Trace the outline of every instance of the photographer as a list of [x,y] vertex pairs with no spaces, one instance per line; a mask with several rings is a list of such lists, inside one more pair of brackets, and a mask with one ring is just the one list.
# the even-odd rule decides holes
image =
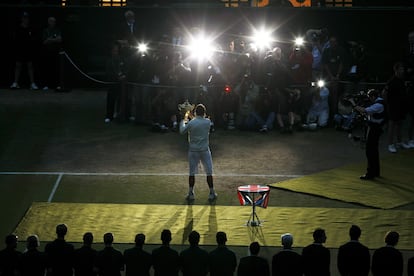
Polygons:
[[379,92],[374,89],[370,89],[367,94],[369,99],[372,104],[366,107],[356,105],[353,99],[350,99],[350,101],[354,107],[355,110],[362,114],[367,116],[367,121],[368,127],[366,135],[366,146],[365,146],[367,161],[367,170],[365,174],[359,177],[362,180],[370,180],[380,176],[379,148],[379,138],[383,131],[382,128],[385,118],[384,100],[379,96]]
[[111,122],[114,118],[114,114],[116,109],[122,120],[125,116],[126,106],[126,101],[121,99],[121,94],[123,89],[125,89],[124,84],[125,86],[126,74],[124,68],[124,61],[120,54],[120,45],[117,43],[113,43],[111,47],[111,55],[108,59],[106,63],[106,69],[107,81],[113,82],[108,86],[107,99],[106,112],[105,123]]
[[236,125],[241,129],[248,129],[248,118],[250,113],[254,111],[255,104],[260,92],[259,86],[256,84],[254,82],[250,75],[246,74],[240,84],[235,87],[234,92],[238,95],[239,101],[239,108],[236,120]]

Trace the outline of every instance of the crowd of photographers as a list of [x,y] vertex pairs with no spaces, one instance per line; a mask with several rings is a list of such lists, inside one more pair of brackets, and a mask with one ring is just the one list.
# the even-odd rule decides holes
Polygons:
[[[186,101],[193,104],[202,103],[207,107],[208,115],[216,127],[228,129],[243,129],[267,132],[275,128],[284,133],[290,133],[297,129],[316,129],[321,127],[332,126],[342,129],[352,129],[355,115],[346,98],[353,97],[360,102],[367,98],[359,91],[365,91],[369,88],[383,89],[385,84],[368,84],[369,76],[367,55],[363,44],[354,42],[342,43],[326,29],[309,29],[303,38],[298,38],[294,41],[275,42],[268,39],[263,31],[261,38],[242,36],[227,37],[219,43],[210,41],[203,36],[203,32],[196,28],[185,30],[175,26],[169,34],[165,34],[155,43],[141,44],[132,30],[125,31],[123,37],[114,44],[112,54],[107,69],[110,80],[120,82],[109,89],[108,108],[105,121],[109,122],[121,114],[122,119],[153,124],[155,130],[164,131],[175,130],[180,117],[177,105]],[[125,14],[129,28],[135,23],[134,14]],[[412,91],[407,85],[404,92],[412,102]],[[405,110],[412,109],[412,105],[406,105]],[[412,68],[412,64],[408,64],[407,69]],[[411,70],[407,77],[412,78]],[[409,143],[414,147],[414,140]],[[119,83],[124,83],[124,89]]]

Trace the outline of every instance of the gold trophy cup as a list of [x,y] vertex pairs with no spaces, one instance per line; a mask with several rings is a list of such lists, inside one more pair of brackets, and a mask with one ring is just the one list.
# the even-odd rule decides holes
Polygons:
[[178,104],[178,109],[185,120],[189,118],[191,119],[193,117],[192,114],[193,109],[194,111],[195,106],[194,104],[190,104],[188,100],[187,99],[184,103],[180,104]]

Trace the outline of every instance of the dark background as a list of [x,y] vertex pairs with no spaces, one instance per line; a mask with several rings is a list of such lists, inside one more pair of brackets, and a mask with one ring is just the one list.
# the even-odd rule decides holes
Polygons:
[[[77,65],[86,72],[99,72],[104,70],[104,61],[109,52],[110,42],[117,37],[117,29],[124,19],[123,14],[129,8],[135,12],[138,24],[142,26],[143,37],[147,40],[159,40],[162,34],[169,33],[173,26],[184,26],[190,28],[198,25],[212,32],[226,32],[218,39],[225,40],[230,35],[248,35],[251,31],[251,26],[267,25],[278,28],[274,33],[284,42],[291,41],[297,34],[304,34],[306,30],[327,27],[331,33],[337,36],[344,46],[346,41],[360,41],[366,45],[371,81],[385,81],[392,73],[392,64],[399,60],[403,60],[408,48],[407,35],[410,30],[414,30],[414,8],[408,6],[407,1],[399,1],[407,7],[387,7],[386,3],[381,7],[363,7],[370,5],[369,0],[361,1],[359,6],[351,8],[283,8],[279,7],[253,8],[228,8],[211,5],[187,7],[170,5],[164,6],[95,7],[89,6],[71,6],[63,7],[47,5],[2,5],[0,12],[0,25],[2,36],[2,50],[0,56],[2,61],[0,86],[8,87],[13,81],[14,60],[13,56],[12,39],[13,31],[23,11],[29,12],[32,25],[40,38],[41,30],[46,27],[47,18],[52,15],[57,18],[59,27],[63,30],[64,49]],[[71,67],[67,67],[65,73],[74,87],[82,87],[92,84]],[[35,60],[35,66],[39,66],[41,60]],[[25,70],[21,79],[25,78]],[[392,1],[395,6],[399,3]]]

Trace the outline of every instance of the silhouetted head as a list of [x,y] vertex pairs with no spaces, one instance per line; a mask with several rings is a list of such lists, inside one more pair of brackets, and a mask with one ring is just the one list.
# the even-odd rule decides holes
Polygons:
[[128,23],[132,24],[135,23],[135,15],[133,11],[131,10],[129,10],[125,12],[124,15],[127,22]]
[[218,245],[225,245],[227,241],[227,237],[225,232],[223,232],[219,231],[218,233],[217,231],[216,237],[216,241]]
[[94,238],[92,233],[90,232],[86,232],[83,236],[83,243],[86,245],[92,245],[93,241],[93,237]]
[[56,233],[59,238],[64,238],[67,233],[68,229],[66,225],[67,224],[58,224],[56,227]]
[[37,235],[30,235],[27,239],[27,248],[30,249],[36,248],[40,246],[40,244],[39,239]]
[[169,244],[172,239],[172,235],[170,230],[166,229],[164,229],[161,234],[161,240],[163,244]]
[[405,69],[404,64],[403,62],[396,62],[393,67],[394,73],[396,77],[400,78],[404,78]]
[[140,233],[136,235],[135,238],[135,242],[136,246],[141,247],[143,246],[145,242],[145,238],[146,238],[144,234]]
[[200,235],[197,231],[193,231],[189,234],[188,239],[188,240],[190,244],[191,245],[195,246],[199,244],[200,239]]
[[105,233],[103,237],[104,243],[106,245],[111,245],[113,242],[114,238],[112,233]]
[[361,231],[360,227],[356,225],[352,225],[349,231],[349,233],[351,240],[357,240],[359,239],[361,235]]
[[18,236],[14,234],[10,234],[5,237],[5,243],[8,248],[16,248],[17,246]]
[[260,250],[260,246],[258,242],[252,242],[249,247],[250,254],[256,256],[258,255]]
[[395,231],[391,231],[387,233],[385,237],[385,243],[388,245],[394,246],[398,243],[399,239],[399,233]]
[[292,234],[288,233],[281,235],[281,242],[284,248],[291,248],[293,244],[293,238]]
[[326,240],[326,235],[325,230],[321,228],[317,228],[313,233],[314,242],[317,243],[324,243]]
[[369,98],[373,97],[375,99],[379,97],[380,93],[377,89],[370,89],[367,94]]

